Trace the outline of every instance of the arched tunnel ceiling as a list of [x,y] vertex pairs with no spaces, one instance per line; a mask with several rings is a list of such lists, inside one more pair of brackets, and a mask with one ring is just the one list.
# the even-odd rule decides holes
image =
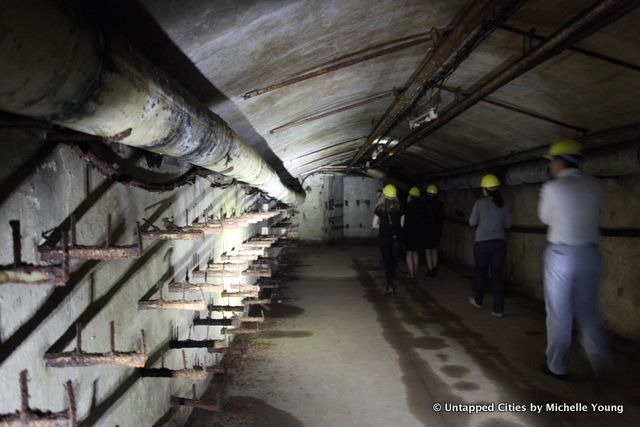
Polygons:
[[[137,46],[230,124],[235,131],[274,164],[278,157],[291,175],[297,178],[322,167],[348,164],[375,124],[410,78],[433,43],[428,32],[433,27],[444,31],[466,1],[459,0],[348,0],[273,1],[143,0],[137,9],[122,5],[109,11],[126,37],[137,39]],[[637,123],[640,116],[640,72],[567,49],[493,93],[488,99],[553,119],[555,123],[482,101],[384,165],[395,173],[416,181],[429,174],[475,164],[542,146],[559,137],[576,137],[582,128],[591,133]],[[444,84],[450,89],[469,90],[499,67],[520,57],[527,42],[522,36],[499,28],[480,44]],[[640,10],[636,10],[581,41],[577,46],[640,66]],[[527,2],[506,22],[507,26],[548,36],[594,2],[541,0]],[[244,93],[370,53],[376,57],[247,99]],[[390,134],[400,138],[410,132],[406,118]],[[455,98],[451,91],[441,90],[440,110]],[[121,20],[124,8],[129,17]]]

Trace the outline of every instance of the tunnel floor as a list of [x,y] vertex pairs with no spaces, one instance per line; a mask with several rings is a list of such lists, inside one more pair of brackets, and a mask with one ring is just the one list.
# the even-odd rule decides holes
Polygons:
[[[544,315],[540,304],[524,297],[508,296],[504,319],[491,316],[491,295],[485,298],[484,309],[475,309],[467,301],[471,280],[470,272],[462,269],[441,267],[436,278],[421,277],[413,288],[407,288],[407,280],[400,280],[400,296],[384,298],[384,277],[376,245],[335,245],[299,247],[293,258],[294,262],[282,294],[287,298],[271,312],[271,320],[260,334],[251,339],[250,349],[241,362],[241,368],[226,384],[222,412],[213,414],[195,410],[187,424],[194,427],[213,426],[511,426],[636,425],[640,410],[640,362],[637,357],[637,344],[612,338],[615,367],[605,382],[597,384],[592,380],[588,364],[575,342],[572,354],[570,378],[562,382],[540,373],[546,341]],[[479,404],[494,405],[469,415],[470,407],[459,406],[457,412],[449,411],[451,405]],[[220,385],[213,383],[207,394],[209,398]],[[401,267],[399,276],[407,276]]]

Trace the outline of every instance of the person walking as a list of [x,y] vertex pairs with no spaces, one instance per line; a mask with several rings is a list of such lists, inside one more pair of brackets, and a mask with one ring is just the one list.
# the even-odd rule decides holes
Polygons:
[[378,239],[383,262],[386,280],[386,297],[396,292],[396,287],[394,282],[397,258],[396,248],[399,247],[402,232],[401,223],[402,214],[399,202],[397,196],[397,190],[395,186],[391,184],[386,184],[383,189],[381,197],[375,209],[372,225],[372,228],[378,230]]
[[426,188],[425,209],[425,256],[428,270],[426,276],[431,277],[437,273],[438,261],[438,248],[441,240],[444,214],[443,204],[438,197],[438,189],[436,185],[432,184]]
[[401,223],[404,233],[404,240],[406,252],[406,261],[409,273],[409,279],[414,280],[417,276],[419,265],[419,251],[424,249],[425,224],[424,220],[425,212],[424,206],[420,198],[420,192],[419,188],[414,186],[410,188],[405,209],[404,214],[401,218]]
[[553,179],[542,186],[538,208],[539,220],[548,225],[547,236],[548,244],[544,254],[544,292],[547,334],[546,362],[541,366],[544,373],[558,379],[564,379],[568,371],[573,319],[575,319],[580,332],[580,340],[596,376],[601,376],[610,364],[609,351],[597,308],[598,289],[602,274],[602,257],[598,247],[600,238],[599,219],[604,191],[595,178],[583,174],[580,169],[582,154],[580,143],[574,140],[559,140],[550,146],[546,157],[549,161],[549,172]]
[[504,286],[502,278],[502,274],[506,252],[506,231],[511,225],[511,218],[509,210],[505,206],[503,198],[499,191],[500,181],[495,175],[488,174],[481,179],[481,186],[483,197],[475,202],[468,222],[472,227],[476,227],[474,249],[475,271],[475,278],[473,286],[473,295],[469,297],[469,302],[477,308],[481,308],[484,296],[487,272],[490,272],[491,276],[494,309],[491,315],[502,318],[504,314]]

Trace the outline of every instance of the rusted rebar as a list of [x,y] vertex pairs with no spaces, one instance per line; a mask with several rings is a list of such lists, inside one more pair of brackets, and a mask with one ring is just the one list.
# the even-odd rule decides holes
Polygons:
[[157,299],[153,300],[143,300],[138,302],[138,310],[184,310],[199,311],[206,310],[207,306],[206,302],[202,300],[174,300]]
[[187,226],[183,227],[176,226],[172,222],[168,222],[167,227],[163,230],[149,222],[147,219],[143,218],[143,222],[149,225],[150,229],[142,232],[142,238],[145,240],[202,240],[204,237],[204,233],[202,230]]
[[26,426],[37,427],[77,427],[77,412],[74,393],[71,381],[67,382],[64,387],[69,401],[69,408],[60,412],[43,411],[36,409],[31,409],[29,405],[29,399],[28,384],[29,378],[27,370],[22,370],[20,374],[21,405],[19,410],[12,414],[4,414],[0,415],[0,427],[22,427]]
[[33,265],[22,262],[21,251],[20,221],[15,220],[9,222],[12,229],[14,261],[11,265],[0,266],[0,285],[7,284],[44,285],[65,286],[69,278],[69,257],[67,237],[63,236],[61,264],[55,265]]
[[196,387],[195,383],[192,386],[192,398],[179,397],[175,396],[171,396],[170,401],[171,405],[178,406],[186,406],[200,409],[211,412],[215,412],[219,411],[221,407],[220,400],[220,393],[216,394],[216,402],[206,402],[202,401],[197,398]]
[[198,292],[222,292],[225,288],[223,284],[197,283],[193,283],[186,281],[182,282],[171,282],[168,286],[170,292],[187,292],[191,293]]
[[[68,254],[69,258],[79,259],[102,260],[137,259],[141,257],[143,252],[142,235],[139,224],[136,222],[137,234],[137,243],[130,245],[125,245],[119,246],[115,245],[111,246],[111,234],[110,230],[111,226],[110,215],[108,215],[106,244],[104,246],[94,245],[96,246],[78,245],[76,242],[75,217],[71,217],[71,225],[70,229],[71,237],[71,244],[68,248]],[[64,258],[66,250],[62,247],[52,246],[45,244],[38,248],[42,259],[48,261],[58,261]]]
[[110,351],[107,353],[88,353],[82,350],[82,325],[78,322],[76,325],[76,349],[70,352],[54,353],[46,353],[44,356],[45,364],[50,367],[82,367],[102,365],[113,365],[135,367],[141,368],[146,364],[147,356],[145,350],[144,330],[140,330],[140,346],[139,350],[132,352],[121,352],[115,350],[115,331],[114,322],[110,322]]
[[206,348],[221,349],[225,349],[229,347],[227,343],[223,340],[208,339],[204,340],[194,340],[190,339],[184,340],[172,339],[169,343],[169,348],[175,349],[192,348]]

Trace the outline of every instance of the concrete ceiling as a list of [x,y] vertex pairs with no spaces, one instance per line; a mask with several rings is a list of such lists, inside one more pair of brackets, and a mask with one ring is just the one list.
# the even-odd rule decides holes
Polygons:
[[[118,1],[103,13],[131,42],[186,87],[270,161],[282,174],[298,178],[323,166],[346,165],[399,92],[433,44],[425,34],[432,28],[445,29],[465,2],[461,0],[281,0],[216,0],[142,0],[140,4]],[[579,135],[575,128],[585,128],[591,133],[639,122],[640,114],[640,72],[572,51],[565,51],[490,95],[492,99],[545,116],[565,125],[559,125],[482,101],[446,125],[384,165],[393,172],[417,181],[429,174],[479,163],[547,144],[555,138]],[[524,37],[499,29],[482,42],[448,79],[445,85],[468,90],[500,66],[522,56]],[[640,66],[640,9],[622,18],[579,43],[581,47]],[[535,28],[538,35],[550,35],[593,2],[540,0],[527,2],[506,24],[524,30]],[[413,45],[247,99],[242,95],[314,70],[412,41]],[[392,135],[402,137],[410,131],[406,119],[393,129]],[[455,98],[443,90],[440,95],[442,109]]]

